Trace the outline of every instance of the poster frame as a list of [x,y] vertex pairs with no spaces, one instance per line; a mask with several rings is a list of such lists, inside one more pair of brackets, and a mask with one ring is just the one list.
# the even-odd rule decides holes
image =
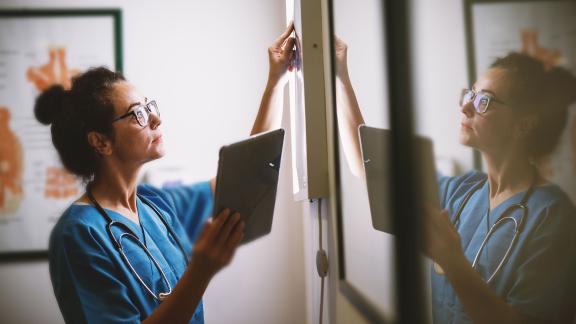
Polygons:
[[[72,17],[89,19],[107,17],[111,17],[113,26],[113,37],[109,40],[113,42],[114,50],[114,67],[116,71],[123,72],[122,33],[122,11],[118,8],[97,8],[65,9],[0,9],[0,19],[12,19],[16,18],[27,19],[44,18],[48,17],[53,18],[68,18]],[[0,252],[0,263],[35,261],[47,259],[48,255],[48,242],[45,249],[39,250],[28,250],[6,251]]]

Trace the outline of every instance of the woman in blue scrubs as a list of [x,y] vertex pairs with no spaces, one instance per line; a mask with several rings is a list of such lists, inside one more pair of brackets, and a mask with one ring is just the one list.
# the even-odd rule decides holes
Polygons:
[[[202,296],[212,277],[230,261],[243,235],[244,225],[239,216],[223,209],[212,221],[212,200],[214,181],[170,189],[159,189],[146,185],[138,185],[138,176],[143,165],[164,155],[162,140],[160,113],[156,102],[144,96],[120,74],[103,68],[95,68],[75,78],[70,91],[56,85],[38,97],[35,108],[36,117],[40,122],[51,125],[52,140],[66,169],[88,182],[86,193],[64,212],[52,232],[49,249],[50,273],[55,294],[65,321],[71,323],[204,323]],[[253,129],[252,134],[279,127],[282,109],[271,104],[281,93],[292,56],[293,39],[289,36],[292,30],[291,25],[269,49],[269,79]]]
[[[513,53],[494,62],[488,71],[479,78],[472,89],[462,91],[460,142],[481,152],[488,172],[473,171],[462,176],[440,179],[441,203],[442,211],[431,209],[425,220],[426,243],[424,250],[435,263],[432,270],[432,306],[434,323],[564,323],[573,321],[576,309],[576,208],[559,187],[546,181],[540,174],[536,166],[554,150],[565,123],[568,106],[576,101],[576,79],[572,74],[561,68],[548,69],[539,61],[525,55]],[[363,174],[357,127],[364,122],[348,74],[346,62],[347,45],[337,38],[336,47],[339,128],[345,153],[354,174]],[[502,222],[491,231],[492,226],[503,216],[514,217]],[[523,224],[519,223],[524,209],[517,204],[527,207]],[[518,222],[519,233],[514,239],[514,221]],[[491,236],[483,243],[489,232]]]

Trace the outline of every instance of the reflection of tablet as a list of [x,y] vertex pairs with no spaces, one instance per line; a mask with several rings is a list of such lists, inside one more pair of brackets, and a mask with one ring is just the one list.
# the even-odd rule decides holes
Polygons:
[[[391,195],[390,188],[391,179],[390,170],[390,145],[391,135],[390,130],[370,127],[361,124],[359,130],[369,202],[373,227],[377,230],[392,234],[392,218],[390,200]],[[432,141],[424,137],[416,136],[414,140],[416,167],[416,180],[425,203],[432,204],[439,207],[439,198]]]
[[245,140],[222,147],[220,151],[213,212],[216,216],[222,209],[227,208],[240,213],[245,223],[245,234],[241,243],[246,243],[268,234],[271,230],[282,150],[283,146],[284,130],[280,129],[256,135]]

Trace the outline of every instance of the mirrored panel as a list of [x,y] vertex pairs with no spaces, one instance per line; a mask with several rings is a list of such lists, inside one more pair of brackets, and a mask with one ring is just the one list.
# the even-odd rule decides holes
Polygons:
[[[574,151],[574,104],[576,100],[576,19],[576,2],[569,1],[463,1],[464,8],[449,2],[414,0],[414,17],[415,115],[416,133],[432,138],[436,160],[440,206],[427,208],[423,221],[425,242],[424,251],[430,259],[431,302],[433,323],[511,322],[550,321],[572,323],[576,309],[575,286],[576,209],[574,203],[576,161]],[[448,40],[439,45],[438,39]]]
[[[388,100],[386,90],[385,50],[381,2],[374,0],[353,1],[349,0],[334,0],[332,4],[334,34],[334,45],[336,114],[338,126],[338,151],[340,208],[341,258],[341,287],[351,302],[357,306],[373,321],[395,320],[394,243],[393,236],[390,232],[389,193],[389,182],[382,181],[388,171],[389,160],[385,141],[389,135]],[[378,197],[375,203],[369,199],[369,186],[372,194]]]

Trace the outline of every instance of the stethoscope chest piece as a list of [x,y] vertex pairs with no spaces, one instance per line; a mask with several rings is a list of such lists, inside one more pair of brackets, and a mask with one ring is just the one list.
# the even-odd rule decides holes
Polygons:
[[170,294],[170,292],[166,293],[162,293],[162,292],[158,294],[158,300],[161,302],[165,300]]

